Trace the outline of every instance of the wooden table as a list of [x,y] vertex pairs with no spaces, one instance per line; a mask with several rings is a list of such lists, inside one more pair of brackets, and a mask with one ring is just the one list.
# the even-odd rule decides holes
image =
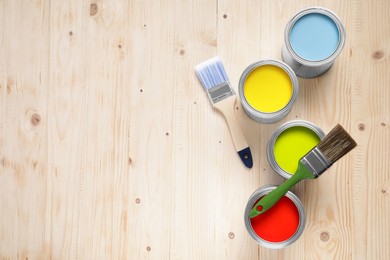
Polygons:
[[[390,1],[309,1],[235,1],[197,1],[53,0],[1,0],[0,8],[0,259],[293,259],[390,259]],[[316,79],[299,79],[300,89],[298,100],[286,118],[274,124],[260,124],[250,119],[238,104],[236,114],[254,154],[254,167],[250,171],[245,169],[234,152],[228,129],[223,118],[212,107],[194,72],[194,65],[216,55],[221,56],[235,90],[242,72],[250,63],[267,58],[280,59],[285,25],[293,14],[307,6],[325,6],[338,14],[346,27],[347,37],[345,48],[329,72]],[[317,180],[303,182],[293,189],[306,207],[307,223],[303,236],[295,243],[284,250],[269,250],[258,245],[248,234],[244,226],[243,213],[248,197],[259,187],[284,181],[269,167],[265,151],[268,138],[278,126],[292,119],[304,119],[314,122],[327,132],[337,123],[341,123],[357,141],[358,147]]]

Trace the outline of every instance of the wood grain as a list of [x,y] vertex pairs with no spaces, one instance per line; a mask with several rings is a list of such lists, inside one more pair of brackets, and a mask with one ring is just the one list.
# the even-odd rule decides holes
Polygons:
[[[288,1],[250,1],[164,0],[160,1],[90,0],[2,0],[0,7],[0,259],[304,259],[390,259],[390,87],[390,2],[383,0],[314,1],[310,0]],[[323,6],[337,13],[346,27],[347,37],[345,48],[331,69],[323,76],[313,79],[299,79],[300,93],[297,101],[287,118],[274,124],[260,124],[251,120],[237,103],[236,116],[252,150],[255,166],[250,170],[246,169],[237,157],[225,120],[213,107],[194,73],[195,65],[218,54],[222,59],[236,93],[241,72],[251,63],[263,59],[280,59],[285,25],[293,14],[307,6]],[[244,225],[243,214],[249,196],[260,186],[280,183],[284,180],[273,172],[267,161],[265,150],[269,138],[278,125],[293,119],[304,119],[314,122],[326,132],[340,122],[358,142],[358,147],[317,180],[300,183],[293,191],[299,196],[306,208],[307,222],[303,236],[295,243],[283,250],[269,250],[258,245],[248,234]]]

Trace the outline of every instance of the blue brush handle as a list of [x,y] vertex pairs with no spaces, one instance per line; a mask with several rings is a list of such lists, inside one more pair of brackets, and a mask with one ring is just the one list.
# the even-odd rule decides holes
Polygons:
[[251,151],[249,147],[246,148],[240,151],[238,151],[238,155],[239,155],[242,161],[247,168],[252,168],[253,166],[253,161]]
[[250,149],[248,144],[237,120],[234,113],[235,107],[236,97],[237,96],[233,95],[215,103],[214,102],[214,107],[221,112],[224,116],[229,127],[230,133],[235,147],[237,152],[245,166],[252,169],[253,163],[252,155]]

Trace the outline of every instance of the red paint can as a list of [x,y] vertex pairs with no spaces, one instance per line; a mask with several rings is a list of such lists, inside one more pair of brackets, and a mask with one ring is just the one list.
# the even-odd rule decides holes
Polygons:
[[275,186],[265,186],[255,191],[250,197],[246,207],[244,217],[247,230],[250,235],[256,242],[265,247],[275,249],[281,249],[295,242],[302,235],[306,221],[306,215],[303,205],[297,196],[289,190],[274,206],[264,213],[256,217],[252,218],[249,217],[249,212],[258,201],[264,196],[277,187]]

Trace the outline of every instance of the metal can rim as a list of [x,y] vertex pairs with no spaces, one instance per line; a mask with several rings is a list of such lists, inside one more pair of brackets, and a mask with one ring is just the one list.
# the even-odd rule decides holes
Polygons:
[[[289,21],[285,29],[285,34],[284,36],[285,44],[289,53],[291,54],[293,58],[301,64],[307,66],[315,67],[320,66],[334,62],[335,60],[340,54],[343,49],[345,44],[346,32],[344,27],[341,21],[337,15],[333,12],[323,7],[310,7],[296,13]],[[338,45],[336,50],[328,57],[322,60],[318,61],[313,61],[307,60],[298,55],[293,49],[291,45],[290,38],[290,34],[291,30],[294,25],[301,17],[311,13],[319,13],[328,16],[336,25],[338,29],[340,35]]]
[[[241,102],[242,105],[245,111],[253,116],[252,118],[256,118],[262,121],[261,119],[268,121],[273,122],[277,121],[281,119],[290,111],[298,96],[299,90],[299,85],[297,77],[295,73],[290,66],[283,62],[278,60],[272,59],[265,59],[253,63],[246,67],[246,68],[241,75],[239,82],[238,90]],[[248,102],[244,94],[244,86],[247,76],[255,69],[259,67],[266,65],[273,65],[279,67],[285,71],[289,75],[292,85],[293,91],[290,99],[288,103],[281,109],[277,111],[273,112],[263,112],[256,109],[251,106]]]
[[250,235],[256,242],[265,247],[273,249],[280,249],[286,247],[296,241],[302,234],[304,230],[306,222],[306,215],[305,210],[302,203],[298,197],[293,192],[289,191],[285,194],[294,204],[297,207],[299,216],[299,223],[297,229],[293,235],[288,239],[284,241],[278,242],[271,242],[263,239],[257,235],[254,231],[250,222],[249,213],[254,204],[261,196],[265,195],[270,192],[278,186],[272,185],[267,185],[257,189],[250,197],[246,206],[244,216],[245,225],[247,230]]
[[276,173],[277,173],[281,176],[287,179],[291,178],[292,174],[291,174],[280,167],[275,158],[274,152],[275,143],[279,136],[286,130],[292,127],[298,127],[296,126],[305,127],[313,131],[321,140],[325,137],[325,132],[324,134],[323,130],[313,123],[309,121],[303,120],[293,120],[287,122],[280,126],[274,131],[269,140],[267,146],[267,158],[270,165]]

